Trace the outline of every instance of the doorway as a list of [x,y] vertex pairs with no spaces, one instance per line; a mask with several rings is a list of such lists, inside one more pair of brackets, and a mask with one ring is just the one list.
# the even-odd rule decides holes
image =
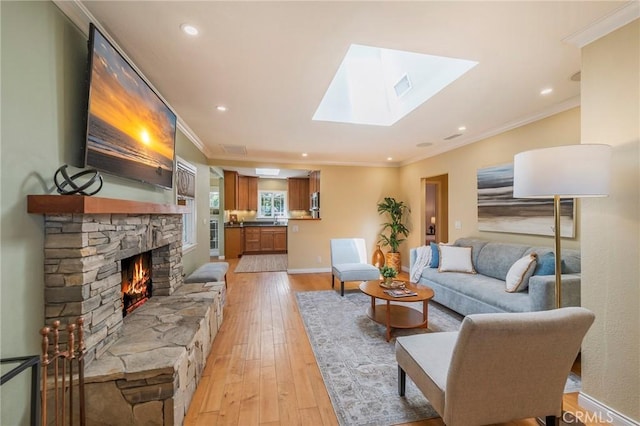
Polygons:
[[432,242],[447,242],[449,238],[448,235],[448,174],[424,178],[424,191],[425,197],[423,225],[424,229],[424,241],[426,245]]

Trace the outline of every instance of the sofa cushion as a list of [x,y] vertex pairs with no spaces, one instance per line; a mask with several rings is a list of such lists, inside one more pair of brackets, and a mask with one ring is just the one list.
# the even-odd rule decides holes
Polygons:
[[509,270],[506,277],[506,291],[511,292],[524,291],[528,286],[529,279],[533,274],[537,264],[537,256],[535,253],[531,253],[522,257],[513,264]]
[[[580,251],[573,249],[562,249],[562,274],[576,274],[581,272],[581,264]],[[547,256],[551,257],[551,262],[554,268],[555,262],[553,255],[554,250],[550,247],[531,247],[524,253],[527,254],[533,252],[537,253],[540,263],[543,257]],[[534,271],[534,275],[541,275],[535,273]],[[550,275],[554,275],[553,271]]]
[[490,242],[483,246],[477,258],[476,271],[480,274],[495,278],[504,281],[511,266],[519,259],[524,256],[525,252],[529,247],[524,245]]
[[[463,273],[457,273],[453,272],[445,273],[441,273],[434,269],[425,268],[422,275],[422,279],[426,280],[425,284],[429,286],[433,282],[445,287],[449,290],[496,307],[500,310],[508,312],[525,312],[531,310],[531,303],[528,291],[509,293],[505,292],[505,281],[479,274],[474,275]],[[438,293],[437,288],[434,285],[437,300]]]
[[464,247],[440,245],[439,248],[439,252],[440,260],[438,268],[438,272],[459,272],[476,274],[476,272],[472,263],[472,251],[471,247]]
[[197,283],[218,282],[223,281],[228,269],[229,265],[227,262],[209,262],[198,268],[183,281],[186,283]]
[[478,256],[482,248],[489,242],[486,240],[479,239],[473,238],[461,238],[457,240],[454,245],[464,247],[472,247],[472,260],[474,267],[477,265],[478,260]]

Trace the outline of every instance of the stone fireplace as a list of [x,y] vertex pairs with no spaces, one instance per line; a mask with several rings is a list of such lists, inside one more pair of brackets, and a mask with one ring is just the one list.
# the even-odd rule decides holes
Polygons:
[[85,317],[85,337],[87,348],[86,360],[88,364],[95,358],[99,358],[118,337],[123,324],[122,273],[122,260],[149,251],[151,252],[153,290],[155,295],[171,295],[182,283],[182,216],[175,214],[49,214],[45,216],[45,319],[48,324],[57,319],[66,324],[79,316]]
[[[168,425],[181,424],[200,377],[213,340],[222,321],[222,304],[224,300],[224,283],[183,284],[182,249],[182,215],[186,207],[81,196],[32,195],[28,197],[28,212],[44,214],[45,321],[50,325],[55,319],[66,325],[81,316],[85,319],[86,367],[85,375],[88,423],[113,424],[151,424]],[[149,288],[141,297],[138,279],[148,280]],[[132,295],[124,296],[123,289],[133,286]],[[126,309],[123,302],[126,298],[133,299]]]

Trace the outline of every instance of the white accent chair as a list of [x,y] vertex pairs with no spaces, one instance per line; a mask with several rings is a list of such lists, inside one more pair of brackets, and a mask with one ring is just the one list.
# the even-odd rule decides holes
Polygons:
[[594,314],[585,308],[569,307],[546,311],[519,313],[476,314],[465,317],[458,332],[442,332],[400,337],[396,338],[396,357],[398,365],[398,392],[404,397],[407,374],[426,397],[448,426],[468,426],[492,424],[533,417],[546,417],[546,425],[555,424],[562,413],[562,399],[565,384],[584,337],[594,320]]
[[340,294],[344,297],[344,281],[366,281],[379,279],[380,275],[379,269],[368,263],[365,242],[363,238],[343,238],[341,239],[331,239],[330,244],[332,275],[332,288],[334,288],[336,276],[341,284],[341,289]]

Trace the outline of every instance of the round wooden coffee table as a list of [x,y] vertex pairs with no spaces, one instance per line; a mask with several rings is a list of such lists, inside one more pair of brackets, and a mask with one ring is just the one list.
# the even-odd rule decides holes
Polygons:
[[[434,297],[434,291],[429,287],[406,282],[406,288],[416,293],[416,296],[398,297],[394,297],[389,295],[384,292],[385,288],[381,287],[379,280],[362,282],[359,287],[361,291],[371,297],[371,305],[366,314],[373,320],[386,326],[386,339],[388,342],[391,338],[391,328],[416,328],[428,326],[428,301]],[[422,313],[415,309],[408,306],[399,305],[390,303],[391,301],[400,302],[423,302],[423,311]],[[386,304],[375,304],[376,299],[386,300]]]

